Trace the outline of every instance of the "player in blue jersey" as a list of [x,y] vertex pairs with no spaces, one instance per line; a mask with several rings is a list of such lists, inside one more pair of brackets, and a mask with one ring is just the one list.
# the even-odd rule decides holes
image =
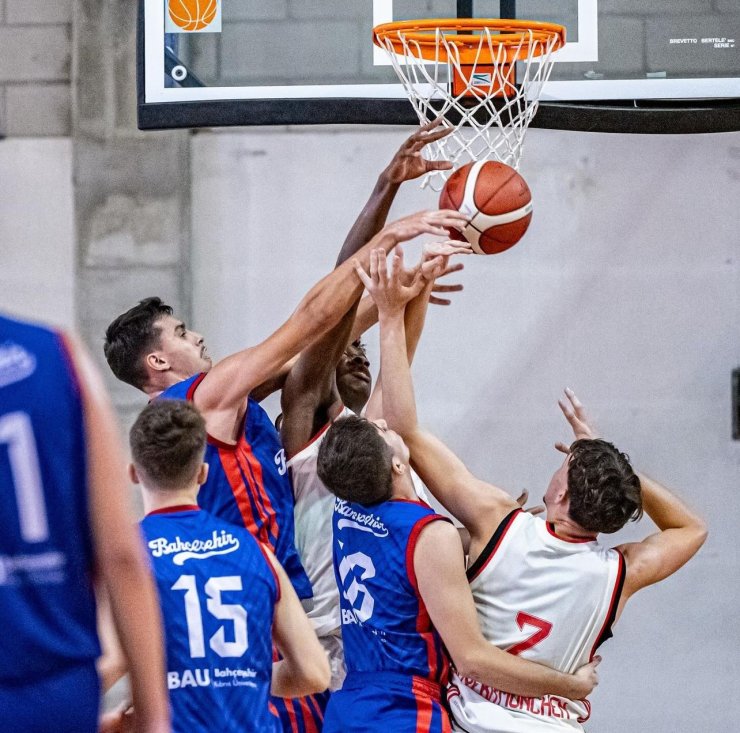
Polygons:
[[[191,399],[203,415],[208,433],[207,461],[211,467],[208,479],[201,492],[201,506],[218,517],[247,527],[254,536],[268,544],[286,570],[300,598],[311,597],[311,587],[294,547],[293,499],[283,451],[273,425],[252,394],[274,376],[296,354],[337,323],[361,293],[362,286],[350,262],[345,262],[312,288],[286,322],[261,343],[212,364],[201,335],[187,328],[159,298],[148,298],[117,318],[106,330],[105,356],[115,375],[152,397]],[[367,263],[370,250],[379,246],[389,252],[395,245],[424,233],[445,236],[447,227],[461,228],[467,219],[457,211],[421,212],[389,224],[358,251],[357,258]],[[310,733],[321,728],[321,715],[312,711],[321,701],[276,701],[286,731],[293,731],[300,725]]]
[[124,652],[131,661],[132,692],[138,709],[137,732],[164,733],[170,729],[157,598],[139,539],[127,510],[125,470],[111,406],[100,377],[83,348],[72,339],[52,330],[0,316],[0,525],[0,617],[4,628],[0,637],[0,729],[5,733],[85,733],[97,730],[99,684],[94,663],[100,652],[96,630],[94,586],[98,579],[109,600]]
[[[210,468],[203,461],[206,439],[205,423],[193,405],[182,401],[156,401],[146,407],[129,431],[133,462],[129,469],[132,480],[141,484],[146,515],[141,524],[159,589],[167,648],[167,674],[174,733],[269,733],[279,731],[279,719],[268,709],[271,686],[274,695],[293,697],[323,691],[329,683],[329,664],[284,570],[271,553],[242,528],[215,517],[197,506],[197,496]],[[273,637],[283,659],[272,665]]]
[[[505,653],[486,642],[479,628],[472,596],[465,576],[463,547],[454,526],[417,499],[409,474],[409,452],[402,439],[380,420],[374,422],[358,417],[347,417],[332,423],[319,451],[318,469],[321,479],[337,498],[334,515],[334,569],[339,587],[347,676],[343,688],[332,696],[327,708],[324,730],[328,733],[350,730],[359,733],[374,731],[450,731],[450,723],[440,698],[448,667],[446,649],[459,672],[461,668],[487,684],[522,695],[560,694],[581,697],[589,693],[596,682],[595,663],[584,666],[574,675],[566,675]],[[388,318],[378,301],[382,333],[393,327],[403,329],[403,306],[426,285],[420,276],[411,286],[402,286],[398,280],[401,258],[396,258],[391,293],[397,304],[394,314],[400,313],[400,325]],[[371,292],[385,261],[376,251],[372,256],[369,278],[358,264],[358,271]]]

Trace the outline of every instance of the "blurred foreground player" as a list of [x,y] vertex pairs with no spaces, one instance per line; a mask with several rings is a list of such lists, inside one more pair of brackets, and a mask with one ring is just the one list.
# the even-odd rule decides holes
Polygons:
[[93,584],[98,578],[107,594],[124,653],[130,661],[132,691],[137,710],[135,731],[163,733],[170,730],[160,619],[155,591],[138,534],[127,510],[125,472],[114,418],[102,381],[82,347],[58,332],[0,316],[0,525],[0,618],[4,627],[0,636],[0,729],[5,733],[85,733],[97,730],[99,690],[95,661],[99,654]]
[[[607,639],[628,598],[642,588],[666,578],[681,567],[698,551],[707,536],[703,522],[660,484],[634,473],[626,456],[609,443],[596,439],[579,401],[569,389],[560,405],[577,438],[569,448],[559,443],[558,447],[569,455],[553,477],[545,495],[546,521],[523,512],[507,492],[476,478],[444,444],[419,427],[405,346],[403,312],[393,301],[393,292],[382,272],[367,283],[381,311],[381,358],[384,393],[384,413],[390,426],[400,431],[411,452],[412,462],[430,491],[471,533],[468,576],[481,628],[489,643],[512,654],[570,673],[595,658],[596,649]],[[454,729],[468,733],[531,733],[553,731],[581,731],[590,714],[589,701],[568,695],[509,694],[516,691],[457,666],[447,693]],[[597,544],[597,534],[617,532],[625,523],[640,516],[643,508],[661,531],[642,541],[608,549]]]
[[[141,484],[146,515],[141,524],[159,589],[167,649],[167,679],[172,707],[174,733],[268,733],[280,731],[279,720],[268,708],[270,694],[293,698],[325,690],[329,682],[329,664],[285,572],[268,549],[262,547],[246,530],[212,516],[197,506],[198,489],[206,480],[208,465],[203,462],[206,439],[205,423],[193,405],[183,401],[156,401],[146,407],[129,431],[133,462],[129,468],[132,481]],[[273,639],[283,659],[272,664]]]
[[[319,450],[318,471],[323,482],[337,497],[334,513],[334,568],[340,591],[342,629],[347,675],[342,690],[333,693],[327,708],[323,731],[383,732],[450,731],[449,719],[440,699],[448,668],[446,649],[457,667],[511,692],[529,695],[552,693],[580,696],[588,694],[596,683],[595,661],[571,676],[512,656],[489,644],[481,634],[464,571],[464,555],[459,535],[451,523],[417,500],[410,476],[408,450],[402,439],[380,420],[373,422],[353,415],[333,422]],[[423,282],[420,275],[413,286],[403,287],[398,282],[400,259],[396,257],[395,288],[402,320],[405,304],[418,293]],[[371,271],[377,271],[378,263],[386,254],[374,252]]]

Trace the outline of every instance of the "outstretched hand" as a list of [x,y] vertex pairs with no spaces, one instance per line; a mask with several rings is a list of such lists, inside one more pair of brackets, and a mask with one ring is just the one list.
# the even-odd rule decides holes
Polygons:
[[423,248],[423,258],[425,261],[433,259],[437,257],[443,257],[447,258],[453,255],[460,254],[468,255],[473,253],[472,245],[468,241],[448,240],[441,242],[430,242],[425,244]]
[[382,233],[393,237],[396,243],[410,240],[422,234],[428,234],[449,238],[448,228],[453,228],[461,231],[467,223],[467,216],[458,211],[441,209],[434,211],[422,211],[395,221],[389,224],[383,229]]
[[[435,296],[434,293],[446,293],[459,292],[464,289],[462,283],[439,283],[439,279],[449,274],[461,271],[464,267],[462,263],[449,263],[447,256],[434,253],[446,251],[434,244],[425,246],[423,258],[416,265],[409,267],[404,267],[400,274],[403,285],[410,285],[420,268],[425,267],[423,272],[426,282],[434,280],[428,302],[439,305],[451,305],[451,299]],[[450,248],[450,253],[468,254],[467,248],[461,247],[467,251],[461,251],[456,248],[454,253]],[[431,265],[425,263],[435,259],[439,260],[439,264],[435,263]],[[429,271],[432,267],[439,271],[437,275]],[[400,244],[394,251],[398,253],[401,252]],[[453,242],[453,248],[460,243]]]
[[452,240],[441,242],[433,242],[424,245],[420,266],[424,277],[427,282],[431,282],[442,276],[447,270],[449,259],[452,255],[459,254],[472,254],[472,248],[469,243]]
[[425,281],[424,275],[421,268],[416,268],[412,278],[408,280],[409,271],[404,271],[403,258],[403,253],[398,251],[393,254],[393,267],[389,272],[388,268],[385,251],[380,248],[371,251],[369,273],[364,270],[358,261],[354,260],[355,269],[360,279],[377,306],[379,317],[396,312],[402,313],[407,303],[422,291]]
[[422,150],[427,145],[443,138],[450,134],[454,128],[443,126],[444,118],[440,117],[425,125],[422,126],[403,143],[385,170],[384,175],[390,183],[399,184],[419,177],[432,171],[453,169],[452,163],[446,160],[434,161],[428,160],[422,157]]
[[[566,419],[570,425],[574,434],[575,440],[584,439],[593,439],[598,437],[597,431],[589,421],[582,403],[580,401],[575,394],[572,389],[566,387],[565,392],[566,399],[562,399],[558,400],[558,404]],[[558,441],[555,445],[556,449],[567,454],[571,452],[569,446]]]

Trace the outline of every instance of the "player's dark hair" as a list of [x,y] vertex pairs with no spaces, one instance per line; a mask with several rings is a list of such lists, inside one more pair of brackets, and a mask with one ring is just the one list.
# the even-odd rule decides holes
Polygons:
[[319,448],[317,470],[320,479],[333,494],[341,499],[368,506],[390,499],[392,492],[392,452],[372,422],[356,416],[349,416],[335,421],[326,434]]
[[630,465],[628,456],[620,451],[611,443],[598,439],[580,439],[571,444],[567,477],[569,501],[569,516],[581,527],[591,532],[608,534],[618,531],[629,521],[633,521],[642,517],[642,502],[640,481]]
[[173,314],[173,309],[157,297],[150,297],[142,300],[135,306],[116,318],[107,328],[104,346],[105,357],[111,369],[117,378],[139,389],[143,389],[147,383],[148,377],[143,358],[150,350],[159,346],[160,331],[155,324],[161,317]]
[[196,408],[190,403],[179,400],[157,400],[150,403],[140,414],[131,428],[129,435],[133,461],[136,467],[151,484],[151,488],[168,490],[182,488],[194,478],[203,460],[206,441],[206,429],[204,420]]

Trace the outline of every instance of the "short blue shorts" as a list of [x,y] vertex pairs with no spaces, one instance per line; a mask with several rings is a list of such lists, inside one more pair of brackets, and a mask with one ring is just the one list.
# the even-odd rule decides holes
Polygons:
[[349,673],[341,690],[333,693],[327,707],[324,723],[323,733],[427,733],[449,733],[451,729],[448,715],[441,702],[439,686],[423,678],[389,672],[372,673]]

